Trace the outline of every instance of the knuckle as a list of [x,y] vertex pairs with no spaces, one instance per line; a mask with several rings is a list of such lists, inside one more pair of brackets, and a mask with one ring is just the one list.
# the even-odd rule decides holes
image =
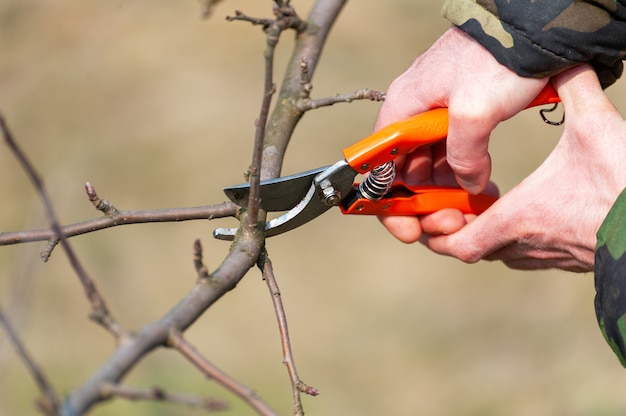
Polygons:
[[462,252],[464,253],[459,253],[458,258],[462,261],[469,264],[473,264],[478,262],[481,258],[480,256],[475,253],[467,252]]
[[451,246],[453,250],[453,256],[465,263],[472,264],[476,263],[482,259],[482,253],[478,249],[477,245],[469,240],[458,241],[460,240],[456,239],[451,241]]
[[488,153],[484,153],[464,152],[458,152],[448,153],[447,158],[448,164],[455,174],[466,179],[470,179],[475,181],[481,179],[483,175],[488,174],[490,170],[491,162],[490,157]]
[[476,163],[470,159],[468,155],[459,155],[448,153],[447,158],[447,162],[454,172],[460,175],[469,175],[475,172],[477,168]]

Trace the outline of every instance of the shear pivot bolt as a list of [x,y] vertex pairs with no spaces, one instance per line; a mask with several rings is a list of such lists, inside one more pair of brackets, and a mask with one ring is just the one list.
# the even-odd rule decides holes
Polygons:
[[326,179],[320,183],[322,195],[321,194],[322,203],[327,206],[335,206],[340,203],[341,198],[340,194],[334,187],[330,181]]

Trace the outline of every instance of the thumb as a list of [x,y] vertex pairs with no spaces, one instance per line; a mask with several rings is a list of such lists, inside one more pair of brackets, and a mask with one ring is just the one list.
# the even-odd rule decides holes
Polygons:
[[455,257],[467,263],[474,263],[512,242],[508,225],[511,221],[506,221],[509,215],[502,214],[515,208],[509,206],[506,200],[499,200],[486,211],[472,220],[466,225],[454,233],[446,235],[442,234],[437,235],[423,234],[419,241],[436,253]]
[[610,112],[616,112],[615,108],[603,91],[595,71],[590,65],[584,64],[568,70],[553,78],[552,82],[560,97],[564,107],[566,119],[572,121],[579,121],[587,115],[594,115]]

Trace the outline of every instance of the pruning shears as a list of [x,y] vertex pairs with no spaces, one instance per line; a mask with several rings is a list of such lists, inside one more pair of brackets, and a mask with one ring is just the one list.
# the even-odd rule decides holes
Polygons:
[[[338,206],[343,214],[389,216],[412,216],[429,214],[445,208],[455,208],[464,213],[480,214],[496,201],[496,197],[483,194],[473,195],[460,188],[437,186],[410,186],[395,179],[395,158],[413,152],[416,148],[446,139],[448,126],[448,108],[437,108],[387,126],[343,150],[344,158],[335,164],[292,175],[260,182],[261,208],[268,212],[285,212],[279,216],[265,223],[265,237],[275,236],[294,229],[316,218],[334,206]],[[224,188],[225,195],[238,206],[246,207],[251,185],[246,183]],[[549,83],[526,108],[547,104],[556,104],[561,100]],[[237,228],[219,228],[213,231],[214,238],[230,241],[234,238]],[[358,174],[370,174],[360,183],[354,183]]]

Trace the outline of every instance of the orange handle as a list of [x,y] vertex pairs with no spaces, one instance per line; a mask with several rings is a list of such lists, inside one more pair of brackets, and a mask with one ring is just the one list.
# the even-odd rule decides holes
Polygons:
[[343,150],[344,156],[349,165],[360,173],[364,173],[398,156],[410,153],[418,147],[441,140],[447,137],[448,123],[448,108],[437,108],[389,125],[381,129],[364,139]]
[[[485,194],[473,195],[460,188],[429,186],[413,187],[397,182],[386,197],[375,202],[360,196],[360,192],[354,192],[353,198],[345,198],[340,207],[344,214],[375,215],[383,216],[424,215],[446,208],[454,208],[466,213],[481,214],[498,199]],[[398,156],[410,153],[418,147],[447,138],[448,120],[448,108],[438,108],[392,124],[377,131],[368,137],[344,150],[344,155],[349,165],[360,173],[364,173]],[[560,98],[549,82],[540,93],[527,107],[560,102]]]
[[455,208],[466,214],[481,214],[498,199],[492,196],[483,194],[473,195],[460,188],[429,186],[410,187],[399,183],[390,193],[388,197],[375,201],[360,197],[347,201],[340,207],[343,214],[390,216],[403,216],[426,215],[447,208]]
[[[416,148],[425,145],[447,138],[448,122],[448,108],[437,108],[401,121],[392,124],[381,129],[364,139],[347,148],[343,152],[346,160],[351,167],[360,173],[365,173],[377,166],[394,159],[398,156],[413,152]],[[549,82],[540,93],[527,107],[560,102],[559,97]]]
[[541,105],[550,104],[555,104],[560,102],[560,98],[559,98],[557,93],[550,82],[544,87],[544,88],[538,95],[526,108],[530,108]]

